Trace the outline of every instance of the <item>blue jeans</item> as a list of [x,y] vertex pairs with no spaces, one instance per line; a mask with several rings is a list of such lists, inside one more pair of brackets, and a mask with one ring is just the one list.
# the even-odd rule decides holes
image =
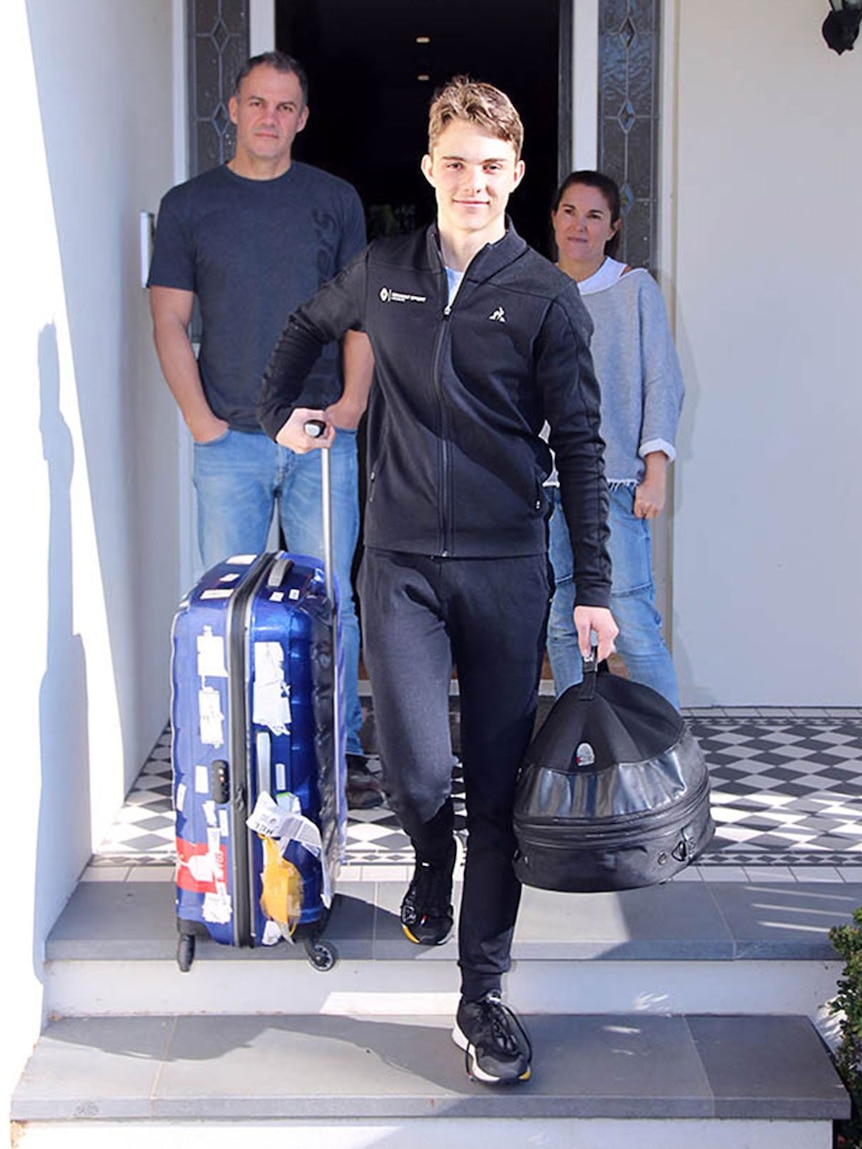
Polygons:
[[[616,645],[631,679],[651,687],[679,708],[678,685],[673,664],[661,633],[661,618],[655,607],[655,589],[652,569],[650,524],[633,513],[634,488],[619,487],[610,490],[609,519],[610,533],[609,548],[612,565],[611,609],[619,629]],[[549,525],[549,556],[553,568],[556,587],[552,601],[548,627],[547,648],[557,695],[582,678],[581,658],[573,618],[575,595],[571,542],[561,503],[559,487],[552,490],[553,510]]]
[[[317,450],[301,456],[273,442],[266,434],[230,430],[214,442],[194,445],[194,482],[197,493],[199,546],[203,563],[208,568],[231,554],[260,554],[266,547],[274,506],[278,502],[281,527],[288,551],[315,557],[323,556],[321,462]],[[339,587],[344,654],[347,754],[363,754],[359,733],[362,723],[362,714],[358,696],[359,629],[352,588],[351,567],[357,543],[359,525],[356,433],[339,429],[331,449],[331,478],[334,574]]]

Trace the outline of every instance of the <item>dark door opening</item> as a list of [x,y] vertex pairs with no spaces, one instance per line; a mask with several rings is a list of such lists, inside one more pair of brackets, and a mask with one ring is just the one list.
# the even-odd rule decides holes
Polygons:
[[558,171],[559,0],[345,0],[276,0],[276,46],[296,57],[308,72],[310,84],[310,122],[295,144],[296,157],[344,177],[356,187],[366,208],[370,237],[411,230],[433,219],[434,197],[418,167],[426,148],[427,109],[435,88],[457,74],[496,84],[511,97],[525,124],[525,179],[508,206],[517,230],[537,249],[548,255],[549,211]]

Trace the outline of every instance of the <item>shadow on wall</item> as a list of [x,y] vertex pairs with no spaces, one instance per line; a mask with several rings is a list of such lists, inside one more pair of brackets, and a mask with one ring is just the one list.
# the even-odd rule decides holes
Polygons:
[[[34,967],[41,969],[41,939],[47,934],[56,911],[50,891],[53,887],[51,873],[68,871],[88,856],[90,816],[89,749],[86,662],[83,640],[74,631],[74,607],[72,561],[71,483],[74,466],[74,448],[71,434],[60,409],[60,373],[55,326],[49,324],[40,331],[38,350],[40,386],[40,426],[50,494],[48,570],[44,586],[47,592],[47,639],[45,671],[41,684],[39,706],[41,774],[34,910]],[[64,855],[70,860],[67,865],[59,861]]]
[[[672,655],[680,687],[682,706],[709,706],[717,703],[714,691],[709,686],[693,681],[695,673],[685,639],[685,624],[678,613],[679,587],[675,582],[675,556],[685,548],[696,547],[696,553],[709,554],[710,522],[693,521],[683,515],[688,495],[686,476],[693,452],[692,445],[695,425],[699,416],[702,388],[692,347],[688,337],[684,307],[675,281],[666,276],[660,278],[669,313],[673,318],[673,333],[685,383],[685,395],[677,442],[677,457],[673,464],[673,490],[670,509],[672,520],[663,526],[667,534],[667,577],[672,588],[662,613],[669,625]],[[691,538],[683,540],[680,532],[683,521],[687,530],[703,531],[703,537],[695,543]],[[668,605],[672,613],[668,619]]]

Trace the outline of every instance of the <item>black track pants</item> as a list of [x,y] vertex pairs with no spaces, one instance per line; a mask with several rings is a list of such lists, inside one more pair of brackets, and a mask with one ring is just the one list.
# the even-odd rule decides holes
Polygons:
[[443,559],[366,549],[358,581],[362,610],[364,655],[370,674],[377,734],[389,801],[422,860],[443,862],[450,849],[453,822],[450,792],[452,756],[449,719],[449,688],[453,662],[457,668],[461,715],[461,750],[466,792],[468,843],[458,937],[463,994],[472,998],[499,986],[502,974],[509,968],[511,943],[521,890],[511,865],[515,847],[512,819],[515,778],[534,726],[550,593],[547,555],[496,559]]

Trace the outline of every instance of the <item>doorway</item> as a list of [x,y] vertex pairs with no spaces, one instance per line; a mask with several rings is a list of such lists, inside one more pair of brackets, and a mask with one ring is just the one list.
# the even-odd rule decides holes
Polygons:
[[343,177],[355,186],[366,208],[370,237],[409,231],[434,219],[433,193],[418,168],[425,150],[428,106],[436,88],[454,75],[464,74],[496,85],[510,96],[524,121],[526,178],[511,200],[509,210],[517,230],[533,246],[548,255],[548,213],[558,174],[560,0],[479,0],[413,0],[365,0],[360,4],[334,0],[275,0],[275,45],[300,60],[309,77],[311,114],[307,129],[296,141],[296,157]]
[[[418,167],[426,146],[427,109],[435,87],[461,71],[492,82],[510,94],[524,119],[527,177],[509,203],[515,226],[536,249],[549,255],[548,207],[556,184],[574,165],[596,167],[611,174],[621,186],[624,219],[622,259],[634,266],[656,269],[659,167],[661,18],[662,0],[470,0],[456,8],[453,0],[415,0],[399,5],[393,0],[185,0],[188,96],[189,176],[225,161],[232,153],[232,126],[226,111],[236,72],[250,49],[256,53],[277,46],[297,56],[310,71],[312,116],[308,128],[297,140],[297,157],[342,175],[356,186],[368,210],[370,235],[409,230],[433,218],[433,196]],[[670,619],[670,535],[668,514],[660,518],[654,548],[660,611]],[[189,505],[184,545],[190,556],[195,550]]]

